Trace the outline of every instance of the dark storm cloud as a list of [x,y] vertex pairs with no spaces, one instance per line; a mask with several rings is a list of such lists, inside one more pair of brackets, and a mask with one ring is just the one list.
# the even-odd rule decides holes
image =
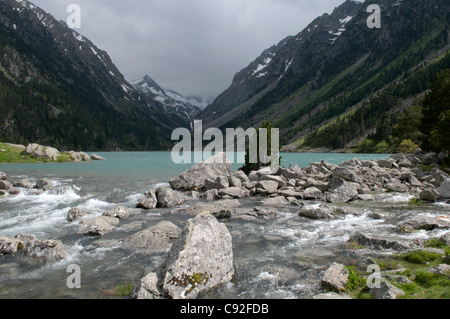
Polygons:
[[42,8],[61,20],[67,20],[66,7],[72,3],[78,4],[82,9],[80,33],[94,42],[99,48],[107,51],[116,65],[128,80],[141,79],[146,73],[162,86],[176,90],[185,95],[196,94],[205,96],[218,94],[230,85],[234,74],[249,64],[265,49],[277,43],[287,36],[296,34],[315,18],[326,12],[330,12],[345,0],[127,0],[33,0],[34,4]]

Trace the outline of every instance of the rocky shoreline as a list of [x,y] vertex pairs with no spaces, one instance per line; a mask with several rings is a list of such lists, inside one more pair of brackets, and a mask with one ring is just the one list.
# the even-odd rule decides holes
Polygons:
[[[98,238],[111,232],[132,214],[142,214],[160,208],[169,209],[171,214],[185,214],[189,219],[183,229],[168,221],[162,221],[156,225],[114,242],[122,248],[149,253],[160,251],[168,251],[165,263],[156,271],[149,273],[138,283],[131,295],[135,298],[196,298],[211,289],[231,281],[235,275],[233,251],[233,238],[222,220],[240,220],[248,222],[262,222],[278,218],[279,210],[288,207],[298,207],[297,216],[310,220],[332,221],[362,214],[361,208],[351,206],[352,202],[372,202],[377,194],[390,193],[394,194],[401,193],[408,194],[418,201],[429,202],[448,202],[450,195],[450,180],[448,174],[438,168],[440,157],[436,154],[394,155],[385,160],[371,161],[350,160],[337,165],[324,161],[310,164],[306,169],[295,166],[289,167],[265,168],[246,174],[239,170],[233,173],[223,154],[218,154],[209,160],[196,165],[169,181],[169,185],[147,191],[133,208],[119,206],[104,212],[102,216],[92,217],[90,213],[76,207],[71,208],[67,218],[69,224],[79,219],[78,235]],[[39,240],[33,235],[17,234],[14,238],[0,237],[0,255],[23,255],[39,262],[54,262],[67,257],[62,241]],[[367,247],[381,252],[402,253],[427,249],[421,241],[392,240],[362,233],[350,235],[349,244]],[[322,282],[324,293],[314,298],[349,298],[342,293],[349,280],[349,270],[343,265],[335,263],[324,274]],[[431,231],[436,229],[449,230],[450,220],[448,214],[437,217],[418,217],[405,220],[398,225],[398,231],[405,233],[421,230]],[[36,188],[37,193],[53,189],[50,181],[43,179],[33,183],[28,180],[9,182],[3,173],[0,187],[6,196],[12,196],[23,188]],[[373,298],[394,298],[402,294],[388,283],[381,286],[385,291],[375,290],[370,293]],[[255,198],[258,203],[253,207],[242,207],[240,200]],[[450,246],[450,231],[436,239]],[[371,219],[385,219],[383,211],[371,212]],[[184,205],[185,200],[197,199],[194,205]],[[445,274],[448,265],[444,262],[440,267]],[[110,243],[103,243],[99,239],[99,245],[113,245]],[[444,256],[442,249],[437,252]],[[318,203],[311,206],[309,202]]]

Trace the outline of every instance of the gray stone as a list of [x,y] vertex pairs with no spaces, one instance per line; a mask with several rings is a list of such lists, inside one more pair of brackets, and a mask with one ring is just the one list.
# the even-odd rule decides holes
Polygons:
[[154,252],[168,250],[176,239],[181,235],[182,230],[177,226],[171,222],[167,221],[162,221],[156,225],[149,228],[150,229],[143,230],[124,239],[123,242],[123,247],[128,249],[137,250],[142,253],[146,253],[149,254]]
[[345,290],[348,280],[348,271],[345,265],[339,264],[334,262],[326,271],[321,281],[322,287],[337,293],[339,293]]
[[268,193],[271,194],[276,193],[276,192],[278,188],[278,182],[270,180],[260,180],[257,185],[256,187],[262,188],[264,190]]
[[152,209],[156,208],[158,202],[157,201],[156,194],[156,190],[150,190],[145,193],[145,197],[142,198],[138,201],[137,208],[141,208],[149,210]]
[[28,179],[23,179],[15,183],[14,184],[15,187],[25,188],[30,189],[34,188],[35,184],[34,184]]
[[237,187],[227,187],[229,188],[220,189],[219,191],[219,195],[222,196],[229,196],[233,198],[242,198],[249,197],[250,195],[250,191],[246,189]]
[[205,190],[216,189],[228,188],[230,186],[229,183],[229,178],[232,176],[219,176],[213,180],[209,179],[206,179],[204,182],[204,187],[203,187]]
[[342,218],[341,213],[336,210],[332,207],[326,204],[321,204],[317,207],[304,207],[299,211],[298,215],[304,217],[311,219],[329,219]]
[[209,212],[217,218],[230,218],[235,209],[242,206],[237,199],[224,199],[226,200],[221,200],[210,203],[200,203],[190,207],[186,209],[186,213],[190,215],[197,215],[204,212]]
[[312,199],[317,199],[321,197],[322,195],[322,191],[319,189],[315,187],[310,187],[306,189],[305,188],[303,195],[303,199],[307,200]]
[[419,193],[419,195],[420,199],[432,202],[434,202],[441,198],[441,195],[438,190],[434,189],[426,189]]
[[78,233],[90,236],[101,236],[112,231],[116,227],[117,227],[119,223],[119,219],[117,218],[104,216],[100,216],[100,217],[88,219],[82,219],[82,225],[78,231]]
[[408,220],[400,224],[399,228],[404,231],[409,232],[416,230],[425,230],[430,231],[436,229],[450,229],[450,223],[444,220],[438,218],[430,217],[423,217],[419,216]]
[[42,178],[37,181],[36,186],[37,189],[49,190],[53,188],[53,184],[50,180],[46,178]]
[[450,198],[450,180],[448,177],[440,186],[438,189],[443,198],[447,198],[446,199]]
[[380,250],[384,249],[403,250],[410,249],[410,246],[406,243],[399,241],[394,240],[390,240],[383,238],[377,238],[368,236],[361,233],[356,233],[349,238],[348,242],[354,242],[361,246],[374,249]]
[[405,295],[405,294],[402,290],[391,284],[386,282],[387,281],[381,281],[379,287],[370,288],[369,290],[369,294],[375,299],[396,299],[397,297]]
[[327,197],[327,201],[333,203],[343,203],[348,202],[352,200],[357,197],[359,193],[358,192],[359,184],[347,182],[343,182],[345,183],[330,192]]
[[120,206],[118,206],[114,208],[114,209],[106,211],[103,214],[104,216],[113,217],[120,219],[125,219],[129,217],[129,211],[126,207]]
[[229,282],[234,277],[233,255],[232,238],[227,228],[224,224],[218,222],[216,218],[209,213],[201,213],[193,219],[187,221],[187,224],[180,238],[173,244],[166,262],[163,284],[163,291],[170,297],[174,299],[195,299],[199,293],[203,292],[222,284]]
[[361,184],[363,183],[363,178],[361,174],[359,172],[352,169],[347,168],[347,167],[338,166],[334,169],[333,176],[339,177],[347,181],[356,183]]
[[75,207],[71,209],[70,210],[68,214],[68,220],[71,222],[80,218],[88,214],[87,212],[79,208]]
[[220,153],[207,160],[197,164],[168,182],[174,190],[183,190],[188,191],[195,190],[199,191],[204,189],[205,180],[209,179],[213,181],[218,177],[225,177],[228,181],[228,177],[232,175],[231,166],[231,162],[226,159],[226,153]]
[[179,192],[168,187],[161,187],[156,190],[157,202],[157,207],[165,207],[170,208],[183,204],[184,200],[184,198],[183,194]]
[[101,161],[99,160],[104,160],[106,159],[101,156],[96,154],[91,154],[90,159],[92,160]]
[[158,286],[158,277],[156,273],[150,273],[142,278],[138,284],[135,288],[131,295],[132,298],[137,299],[162,299],[163,295]]

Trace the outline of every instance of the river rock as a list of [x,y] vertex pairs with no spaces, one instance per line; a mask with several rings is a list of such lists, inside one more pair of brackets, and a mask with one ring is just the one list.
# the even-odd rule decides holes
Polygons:
[[275,197],[266,198],[264,199],[259,201],[260,206],[261,205],[268,206],[282,206],[289,205],[289,201],[283,196],[277,196]]
[[104,160],[106,159],[101,156],[96,154],[91,154],[90,157],[91,160],[100,161],[100,160]]
[[245,209],[240,209],[236,210],[236,214],[232,216],[234,217],[233,218],[241,219],[249,221],[255,221],[259,219],[261,219],[266,220],[275,218],[277,215],[277,211],[273,209],[269,209],[261,207],[254,207],[256,208],[249,209],[243,208]]
[[369,290],[369,294],[375,299],[396,299],[397,297],[405,295],[405,293],[399,288],[383,280],[379,282],[379,287],[370,288]]
[[35,184],[33,183],[28,179],[22,179],[14,183],[14,187],[17,187],[31,189],[35,187]]
[[363,233],[356,233],[349,238],[348,242],[354,242],[361,246],[379,250],[382,249],[405,250],[411,248],[409,244],[399,241],[394,240],[390,240],[383,238],[376,238],[362,234]]
[[165,207],[170,208],[183,204],[184,200],[184,195],[181,193],[168,187],[161,187],[156,190],[157,202],[157,207]]
[[345,290],[348,280],[348,271],[345,265],[339,264],[334,262],[326,271],[321,281],[322,287],[331,291],[339,293]]
[[286,178],[287,179],[299,179],[305,176],[305,172],[297,165],[293,165],[288,168],[280,167],[279,168],[276,174],[276,175],[280,175]]
[[342,218],[341,213],[336,210],[332,207],[326,204],[321,204],[317,207],[318,206],[310,207],[304,207],[299,211],[298,215],[304,217],[311,219],[329,219]]
[[147,191],[144,195],[146,195],[138,201],[137,208],[147,209],[148,210],[156,208],[158,202],[157,199],[156,194],[156,190],[149,190],[151,191]]
[[3,190],[8,190],[12,188],[13,187],[11,183],[12,182],[10,182],[6,180],[0,180],[0,189]]
[[119,218],[117,219],[125,219],[129,217],[129,211],[126,207],[120,206],[118,206],[114,208],[114,209],[106,211],[103,214],[103,216]]
[[229,181],[230,177],[233,177],[231,176],[219,176],[213,180],[209,179],[205,179],[203,188],[206,190],[214,189],[218,189],[227,188],[230,186]]
[[310,187],[306,189],[305,188],[303,195],[303,199],[307,200],[318,199],[322,196],[322,191],[319,189],[315,187]]
[[261,180],[257,183],[256,188],[257,186],[257,192],[260,192],[264,194],[271,194],[276,193],[276,192],[278,188],[278,183],[277,181],[269,180]]
[[23,243],[16,239],[3,236],[0,236],[0,255],[6,255],[13,254],[22,249],[23,247]]
[[185,213],[192,215],[197,215],[203,212],[209,212],[217,218],[230,218],[235,209],[241,206],[240,202],[236,199],[225,199],[209,203],[200,203],[190,207],[186,209]]
[[399,227],[402,230],[406,232],[411,232],[415,230],[425,230],[430,231],[436,229],[450,229],[450,223],[444,220],[439,218],[429,217],[423,217],[419,216],[408,220],[400,224]]
[[159,279],[157,273],[152,272],[143,277],[133,291],[131,297],[135,299],[161,299],[164,297],[162,293],[159,288],[158,283]]
[[250,191],[246,189],[237,187],[227,187],[229,188],[224,188],[219,190],[218,192],[220,196],[228,196],[234,198],[242,198],[249,197],[250,195]]
[[67,257],[67,253],[64,246],[61,241],[57,240],[38,240],[34,235],[30,236],[28,235],[19,234],[15,237],[23,243],[23,251],[25,256],[30,257],[34,260],[40,262],[56,262],[66,258]]
[[352,200],[357,197],[359,193],[358,190],[360,186],[359,184],[344,181],[344,183],[340,186],[331,191],[330,192],[327,196],[327,201],[331,203],[343,203],[348,202]]
[[73,208],[71,208],[68,214],[68,220],[71,222],[76,220],[88,214],[87,212],[79,208],[75,207]]
[[140,250],[142,252],[150,254],[150,253],[158,251],[163,251],[169,249],[174,241],[179,237],[182,231],[180,228],[171,222],[167,221],[162,221],[156,225],[132,235],[128,237],[123,240],[123,247],[130,249],[136,250]]
[[450,198],[450,180],[448,177],[440,186],[438,189],[443,198],[447,198],[446,199]]
[[119,219],[117,218],[104,216],[100,216],[100,217],[82,220],[82,225],[78,231],[78,234],[82,234],[90,236],[101,236],[112,231],[116,227],[117,227],[119,223]]
[[437,201],[441,196],[441,195],[438,190],[434,189],[426,189],[419,193],[419,195],[420,199],[428,201],[433,202]]
[[339,166],[338,166],[334,169],[333,176],[339,177],[347,181],[356,183],[361,184],[363,183],[363,179],[362,175],[354,170],[345,167]]
[[209,213],[201,213],[193,219],[187,221],[187,224],[181,236],[173,245],[168,256],[165,267],[165,273],[163,283],[163,291],[170,297],[174,299],[195,299],[199,293],[228,282],[234,277],[232,238],[227,228],[224,224],[218,222],[216,218]]
[[49,190],[53,188],[53,184],[50,180],[46,178],[41,178],[43,179],[39,179],[36,183],[36,188],[39,189],[43,189],[45,191]]
[[205,180],[209,179],[213,181],[218,177],[225,177],[228,182],[228,177],[232,175],[231,166],[231,162],[226,159],[226,154],[222,152],[212,157],[208,160],[202,162],[195,165],[186,171],[169,181],[169,184],[176,190],[183,190],[187,191],[194,190],[198,191],[204,189]]

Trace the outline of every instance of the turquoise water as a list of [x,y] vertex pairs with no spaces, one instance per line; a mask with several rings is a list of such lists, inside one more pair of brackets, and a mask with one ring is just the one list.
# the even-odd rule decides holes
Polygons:
[[[192,166],[194,164],[176,164],[172,161],[170,152],[113,152],[109,153],[97,153],[105,158],[105,161],[95,161],[75,163],[44,163],[22,164],[0,164],[0,170],[10,175],[23,175],[31,177],[43,177],[41,176],[64,178],[72,178],[76,177],[91,178],[120,179],[128,182],[145,179],[166,182]],[[390,156],[383,154],[348,154],[294,153],[283,153],[281,156],[281,166],[288,167],[292,164],[296,164],[301,167],[309,166],[309,163],[324,160],[334,164],[340,163],[349,159],[356,158],[360,160],[381,159]],[[243,164],[233,163],[232,169],[237,170]],[[238,161],[235,157],[234,161]]]

